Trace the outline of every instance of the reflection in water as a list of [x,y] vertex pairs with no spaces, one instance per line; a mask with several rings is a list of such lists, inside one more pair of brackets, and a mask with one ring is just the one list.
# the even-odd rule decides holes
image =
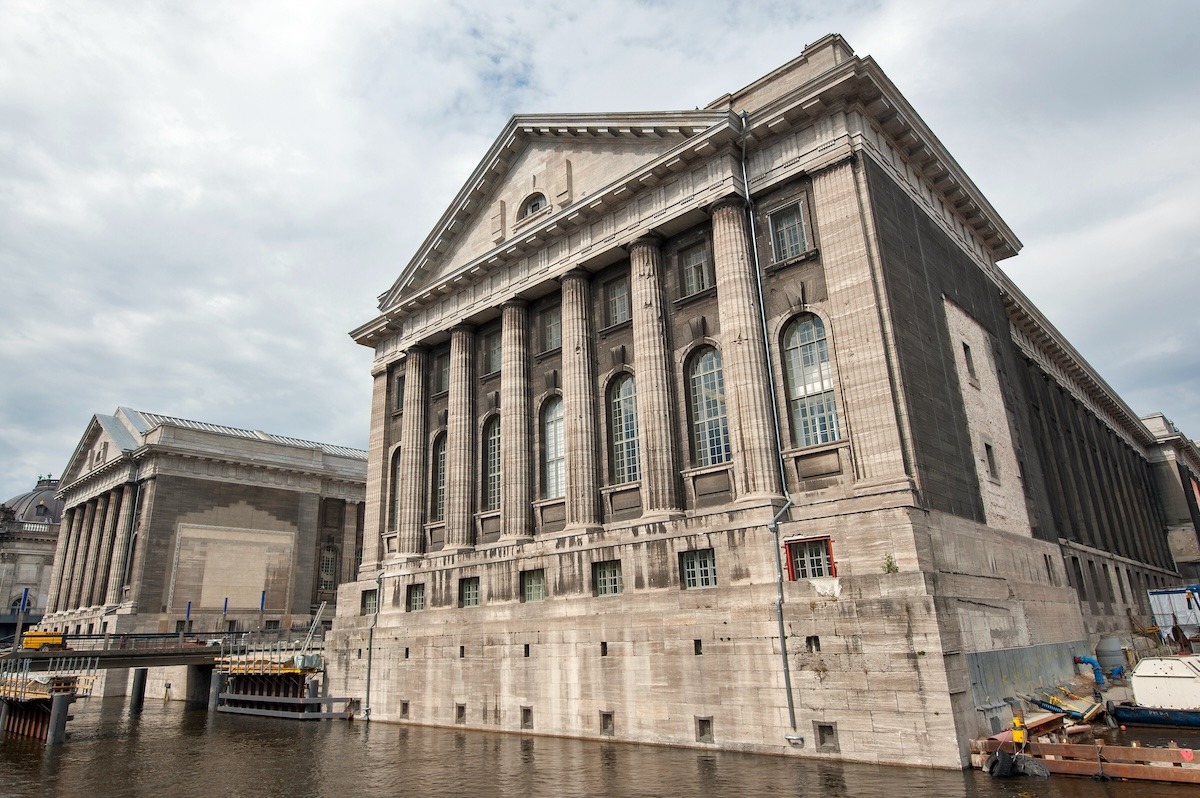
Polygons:
[[148,702],[141,716],[128,717],[124,699],[83,700],[74,705],[67,744],[53,748],[12,736],[0,743],[0,796],[52,795],[67,798],[110,798],[129,796],[169,796],[173,798],[350,796],[563,796],[804,796],[814,798],[1014,798],[1129,798],[1194,798],[1194,788],[1065,778],[996,781],[983,774],[895,768],[718,752],[708,749],[680,749],[354,722],[303,723],[227,715],[213,715],[175,703]]

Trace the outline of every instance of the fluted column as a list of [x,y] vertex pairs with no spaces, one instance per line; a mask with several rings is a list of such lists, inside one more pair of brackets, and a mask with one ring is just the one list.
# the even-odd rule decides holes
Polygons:
[[451,330],[450,368],[447,423],[445,509],[446,531],[446,549],[452,550],[470,547],[473,543],[473,490],[477,469],[475,450],[474,374],[475,348],[475,334],[473,328],[459,325]]
[[116,509],[113,501],[116,495],[109,491],[99,498],[94,532],[90,541],[87,560],[85,564],[83,581],[80,599],[80,606],[89,607],[97,603],[94,599],[94,592],[100,569],[100,554],[106,543],[106,537],[110,523],[110,519],[115,513]]
[[72,527],[69,531],[68,543],[64,556],[63,572],[56,604],[57,610],[65,610],[70,608],[70,594],[75,564],[87,514],[89,503],[85,501],[75,507],[75,512]]
[[63,573],[67,552],[68,542],[71,536],[72,528],[76,518],[77,508],[72,507],[65,511],[59,526],[59,533],[57,538],[47,601],[46,614],[54,613],[58,608],[60,591],[63,579]]
[[74,609],[80,607],[80,598],[89,542],[91,538],[98,502],[95,498],[87,502],[83,521],[76,544],[71,573],[71,579],[65,605],[66,609]]
[[637,367],[637,415],[642,464],[641,497],[644,514],[675,511],[680,509],[678,482],[677,448],[675,442],[675,403],[673,393],[673,371],[669,357],[661,281],[661,256],[657,238],[642,238],[630,245],[631,266],[630,275],[635,363]]
[[730,197],[717,202],[712,211],[713,245],[727,402],[733,422],[730,426],[731,447],[735,465],[734,474],[737,498],[741,500],[781,494],[769,394],[771,379],[766,368],[766,353],[762,335],[761,314],[749,252],[744,203],[740,197]]
[[532,497],[531,474],[531,448],[529,336],[527,307],[524,302],[514,301],[504,304],[502,311],[502,355],[500,401],[501,497],[501,538],[508,540],[530,538],[532,529],[530,515]]
[[588,275],[581,271],[572,271],[561,277],[562,293],[561,303],[565,465],[566,487],[566,515],[568,528],[598,526],[599,520],[595,393],[595,361],[591,325],[591,307]]
[[119,604],[122,599],[122,591],[127,563],[127,553],[131,531],[134,521],[137,487],[131,484],[125,484],[122,490],[121,509],[117,523],[115,539],[113,545],[104,601],[107,605]]
[[359,566],[356,557],[358,502],[344,501],[343,520],[340,545],[341,551],[341,560],[338,579],[338,585],[354,580]]
[[[392,494],[396,502],[398,541],[398,553],[403,556],[419,555],[424,549],[424,505],[426,494],[426,475],[428,471],[427,409],[428,393],[428,353],[423,347],[413,347],[407,353],[401,439],[400,470],[403,480],[396,485]],[[396,474],[391,474],[388,479],[396,479]]]
[[107,591],[107,581],[111,571],[111,563],[121,510],[120,503],[123,497],[119,489],[113,489],[109,494],[109,507],[102,535],[100,548],[97,559],[93,584],[90,590],[91,600],[91,605],[103,605],[106,599]]

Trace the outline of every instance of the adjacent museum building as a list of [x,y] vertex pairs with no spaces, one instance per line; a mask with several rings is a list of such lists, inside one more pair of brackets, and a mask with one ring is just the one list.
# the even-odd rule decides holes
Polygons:
[[[1145,589],[1178,580],[1159,494],[1163,483],[1180,487],[1172,535],[1196,543],[1196,507],[1184,489],[1196,448],[1165,459],[1160,441],[996,266],[1022,246],[1012,231],[877,65],[832,34],[759,81],[691,112],[514,116],[354,340],[375,350],[362,566],[341,588],[330,649],[333,693],[366,695],[372,719],[955,767],[965,763],[967,740],[1011,721],[1004,698],[1071,673],[1071,657],[1128,628],[1127,614],[1146,612]],[[158,584],[155,606],[173,595]]]

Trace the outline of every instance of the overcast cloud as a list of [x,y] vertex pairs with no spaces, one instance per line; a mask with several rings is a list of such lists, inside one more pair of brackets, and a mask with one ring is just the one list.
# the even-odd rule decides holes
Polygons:
[[1024,252],[1001,265],[1138,414],[1162,411],[1191,437],[1200,437],[1198,214],[1200,115],[1200,4],[1189,1],[1011,3],[914,0],[791,2],[395,2],[294,0],[187,3],[0,0],[0,269],[4,296],[0,336],[0,500],[30,489],[39,474],[60,474],[92,415],[128,407],[362,448],[368,439],[370,351],[353,344],[346,332],[374,316],[377,295],[387,289],[512,113],[691,109],[753,81],[828,32],[842,32],[860,55],[873,55],[1024,242]]

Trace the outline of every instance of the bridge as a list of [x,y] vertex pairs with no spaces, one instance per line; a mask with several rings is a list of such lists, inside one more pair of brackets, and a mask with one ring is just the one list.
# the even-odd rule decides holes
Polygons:
[[221,658],[260,652],[284,654],[309,652],[323,648],[323,641],[302,646],[305,641],[291,633],[270,630],[266,632],[195,634],[161,633],[86,635],[69,635],[65,637],[65,648],[42,650],[11,649],[0,655],[0,661],[30,672],[43,673],[78,669],[78,663],[87,659],[96,670],[187,665],[212,666]]

